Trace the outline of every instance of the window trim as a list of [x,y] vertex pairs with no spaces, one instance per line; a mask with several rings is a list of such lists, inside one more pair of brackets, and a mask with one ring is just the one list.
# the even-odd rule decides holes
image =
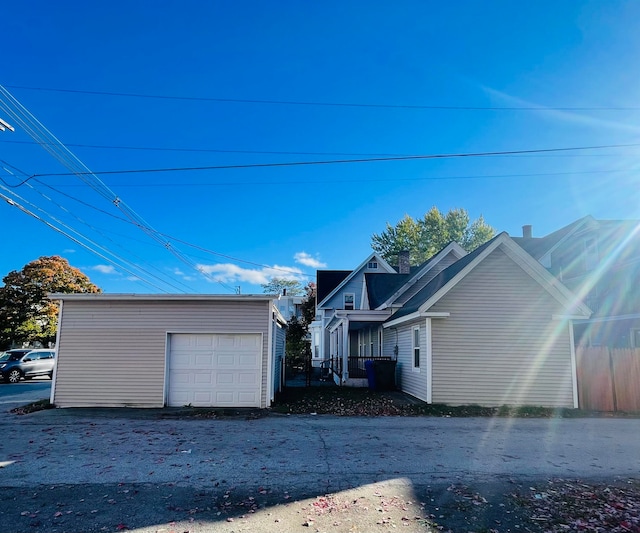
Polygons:
[[[412,370],[416,372],[420,372],[421,362],[421,356],[420,349],[421,351],[420,341],[421,343],[420,334],[420,326],[418,325],[413,327],[412,328]],[[417,333],[417,338],[415,337]]]
[[373,269],[371,270],[378,269],[378,262],[376,261],[369,261],[367,267],[369,269]]
[[[346,310],[355,310],[355,293],[343,293],[343,309]],[[346,303],[347,296],[351,296],[352,298],[351,306],[349,309],[347,306],[347,301]]]

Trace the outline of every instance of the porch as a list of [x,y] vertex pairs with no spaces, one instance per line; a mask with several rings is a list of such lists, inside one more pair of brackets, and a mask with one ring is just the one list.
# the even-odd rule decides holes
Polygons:
[[367,387],[369,383],[365,365],[366,361],[395,361],[395,358],[388,356],[349,356],[347,359],[346,371],[345,372],[344,358],[340,357],[334,357],[328,361],[329,372],[333,382],[336,384],[351,387]]

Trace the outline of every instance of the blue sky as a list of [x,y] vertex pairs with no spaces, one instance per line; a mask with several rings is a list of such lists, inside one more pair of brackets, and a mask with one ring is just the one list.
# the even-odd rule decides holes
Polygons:
[[[447,2],[209,2],[186,0],[179,2],[8,2],[3,7],[3,48],[0,83],[96,176],[55,176],[70,171],[34,141],[25,128],[0,132],[1,192],[15,203],[0,202],[3,225],[0,275],[43,255],[62,255],[107,292],[192,292],[227,293],[239,286],[244,294],[263,292],[259,284],[272,276],[295,276],[304,283],[313,280],[316,268],[351,269],[370,253],[370,236],[407,214],[418,218],[435,205],[443,211],[462,206],[475,218],[481,215],[497,230],[520,236],[522,224],[533,224],[534,235],[542,236],[588,214],[601,219],[640,219],[639,155],[640,151],[639,2],[475,1]],[[101,174],[110,171],[247,165],[371,158],[389,156],[523,151],[597,146],[610,148],[497,156],[179,171]],[[26,213],[25,209],[72,236],[75,242]],[[14,122],[9,110],[0,108],[0,118]]]

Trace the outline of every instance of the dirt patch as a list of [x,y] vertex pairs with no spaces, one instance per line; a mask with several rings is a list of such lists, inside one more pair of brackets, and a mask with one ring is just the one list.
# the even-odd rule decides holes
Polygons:
[[608,414],[572,409],[558,409],[533,406],[514,407],[510,406],[492,407],[485,407],[477,405],[453,406],[441,404],[427,404],[398,391],[378,392],[364,388],[336,387],[287,388],[279,397],[271,408],[273,412],[288,414],[330,414],[336,416],[426,416],[449,417],[528,417],[535,418],[609,416]]

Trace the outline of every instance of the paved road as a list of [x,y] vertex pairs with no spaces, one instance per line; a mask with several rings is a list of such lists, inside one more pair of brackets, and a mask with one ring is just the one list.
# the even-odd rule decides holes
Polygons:
[[25,381],[24,380],[17,384],[8,384],[0,379],[0,411],[8,410],[19,405],[24,405],[38,400],[50,398],[51,380],[45,377],[43,378],[35,378],[31,380]]
[[101,417],[90,411],[84,417],[73,411],[56,410],[20,417],[4,427],[0,449],[5,460],[16,461],[3,470],[0,483],[17,486],[41,483],[88,483],[99,479],[103,482],[188,482],[191,486],[212,487],[222,479],[235,484],[286,487],[319,485],[325,490],[336,490],[352,485],[393,478],[406,478],[421,484],[452,477],[471,480],[495,476],[543,477],[550,476],[595,477],[640,476],[640,419],[577,419],[389,418],[290,417],[274,416],[253,420],[173,420]]
[[[65,499],[85,502],[83,494],[122,493],[122,486],[141,494],[153,487],[148,501],[177,497],[176,491],[189,491],[189,501],[199,494],[214,494],[230,488],[247,494],[265,489],[271,494],[319,495],[377,483],[395,483],[419,492],[436,485],[464,484],[536,480],[557,477],[612,480],[640,477],[640,419],[551,419],[421,418],[351,418],[300,416],[272,416],[256,420],[235,419],[227,420],[161,419],[156,411],[100,410],[51,410],[26,416],[0,415],[3,434],[0,445],[0,490],[20,490],[29,495],[50,486],[58,492],[50,503],[52,517],[57,505],[68,505]],[[52,531],[52,523],[43,523],[43,531]],[[31,522],[24,530],[39,531]]]

